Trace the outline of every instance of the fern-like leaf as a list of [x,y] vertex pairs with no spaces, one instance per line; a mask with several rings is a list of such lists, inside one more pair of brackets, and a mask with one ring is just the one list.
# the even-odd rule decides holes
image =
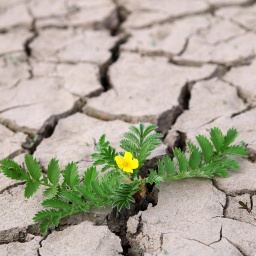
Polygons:
[[60,168],[58,162],[58,160],[57,160],[53,158],[53,160],[52,158],[48,165],[47,174],[48,178],[51,183],[55,185],[58,184],[60,177]]
[[40,178],[42,173],[41,170],[41,168],[39,164],[34,157],[28,154],[26,154],[25,157],[25,163],[29,173],[31,176],[33,180],[39,181]]
[[234,141],[238,135],[238,133],[236,129],[234,128],[232,128],[228,130],[226,136],[224,138],[223,150],[227,148],[229,146],[230,146],[231,143],[234,142]]
[[150,170],[150,173],[146,181],[148,181],[146,182],[152,185],[154,182],[157,186],[158,185],[162,182],[164,181],[164,177],[163,177],[154,170]]
[[199,166],[200,168],[201,162],[201,154],[199,150],[194,144],[190,143],[187,144],[187,145],[189,149],[190,153],[189,162],[189,166],[192,170],[196,170]]
[[150,125],[146,127],[143,123],[140,123],[139,128],[135,126],[133,126],[129,127],[129,128],[131,132],[125,133],[124,136],[125,139],[121,140],[120,145],[120,147],[124,149],[126,151],[131,152],[134,158],[138,159],[139,163],[139,167],[142,166],[147,157],[150,155],[151,151],[155,149],[157,145],[161,143],[160,139],[163,135],[159,133],[150,134],[158,127],[155,125]]
[[222,152],[223,154],[238,155],[243,157],[247,157],[248,155],[248,153],[245,147],[244,146],[234,145],[232,146],[231,146],[227,148]]
[[77,165],[73,162],[69,163],[68,163],[64,170],[64,181],[70,188],[74,188],[75,186],[79,185],[79,178]]
[[60,197],[69,201],[73,203],[75,207],[80,207],[78,208],[86,212],[87,211],[89,210],[89,206],[83,201],[81,197],[78,196],[74,193],[70,191],[66,191],[59,194]]
[[179,148],[175,148],[174,151],[173,151],[176,158],[177,159],[180,173],[183,173],[187,171],[189,166],[189,163],[185,155]]
[[91,155],[92,159],[94,160],[93,165],[97,166],[99,165],[103,165],[102,167],[102,171],[105,171],[109,169],[117,169],[117,167],[114,159],[117,154],[116,150],[111,146],[110,147],[110,142],[106,141],[105,139],[105,135],[102,135],[99,140],[97,144],[96,143],[96,148],[97,152]]
[[85,186],[91,188],[91,181],[96,180],[98,180],[98,173],[95,166],[93,166],[89,168],[85,171],[84,176],[84,180],[83,182]]
[[201,148],[204,159],[204,161],[206,164],[209,163],[213,154],[213,148],[211,143],[205,136],[201,135],[197,136],[196,138]]
[[50,187],[45,189],[43,193],[45,197],[50,198],[52,198],[56,196],[58,192],[58,188],[56,184],[55,186]]
[[42,202],[42,204],[43,206],[48,207],[56,208],[61,210],[68,211],[68,212],[72,211],[73,207],[72,205],[65,202],[61,200],[57,199],[49,199]]
[[124,206],[129,209],[130,209],[130,202],[135,202],[135,200],[133,197],[134,194],[139,190],[139,186],[140,182],[137,180],[130,184],[121,184],[119,188],[115,191],[115,193],[113,197],[113,207],[117,207],[117,208],[119,212],[122,208]]
[[14,161],[9,159],[5,159],[0,161],[0,169],[1,169],[3,174],[7,177],[16,180],[28,180],[29,178],[29,177],[25,170]]
[[218,154],[220,152],[224,144],[224,137],[220,129],[216,127],[215,127],[210,130],[210,137],[211,141],[215,148]]
[[26,184],[24,194],[25,197],[28,198],[32,196],[38,189],[40,186],[40,181],[29,180]]

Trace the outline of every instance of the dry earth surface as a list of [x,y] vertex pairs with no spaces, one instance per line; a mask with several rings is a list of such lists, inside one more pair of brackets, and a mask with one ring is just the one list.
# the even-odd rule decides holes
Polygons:
[[[34,197],[26,201],[23,195],[24,183],[9,180],[0,173],[0,256],[55,256],[156,255],[185,256],[256,256],[256,250],[256,162],[256,0],[158,0],[157,4],[152,0],[0,0],[0,159],[11,158],[22,164],[25,152],[32,153],[45,168],[52,157],[59,158],[62,169],[69,160],[78,163],[80,174],[90,165],[95,142],[103,132],[116,147],[121,136],[132,123],[147,122],[158,124],[165,136],[162,147],[151,157],[150,165],[175,146],[185,149],[185,142],[194,141],[198,133],[206,134],[211,127],[218,126],[224,131],[235,126],[240,133],[239,140],[245,142],[250,154],[248,159],[239,159],[242,171],[232,172],[227,179],[215,178],[211,180],[193,179],[176,182],[167,182],[159,187],[159,193],[155,195],[156,205],[149,204],[145,211],[131,212],[117,232],[112,222],[107,223],[106,216],[110,216],[110,209],[72,217],[62,221],[60,227],[42,237],[31,217],[41,208],[42,190],[38,191]],[[240,200],[248,203],[251,213],[238,209]]]

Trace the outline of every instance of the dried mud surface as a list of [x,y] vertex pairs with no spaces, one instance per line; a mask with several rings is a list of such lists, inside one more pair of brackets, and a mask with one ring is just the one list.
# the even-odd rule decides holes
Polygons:
[[[230,174],[226,179],[215,178],[211,180],[194,179],[167,183],[153,189],[151,196],[140,205],[132,205],[130,211],[124,210],[118,214],[110,209],[72,216],[62,221],[60,227],[43,237],[38,231],[38,226],[32,220],[33,215],[41,208],[42,190],[38,191],[33,198],[26,200],[23,195],[24,183],[9,180],[0,173],[0,256],[94,255],[101,256],[109,255],[154,256],[160,255],[181,256],[256,256],[256,211],[254,205],[256,198],[256,57],[256,0],[159,0],[157,5],[150,0],[58,0],[1,0],[0,5],[0,159],[11,158],[22,164],[25,153],[32,153],[44,167],[52,157],[58,158],[62,168],[69,161],[76,161],[81,174],[91,163],[90,156],[94,149],[95,141],[104,133],[116,148],[121,136],[131,124],[141,122],[156,123],[165,136],[162,144],[150,157],[146,165],[153,167],[159,159],[177,145],[183,149],[186,142],[193,141],[198,133],[207,134],[210,128],[217,126],[225,131],[234,126],[240,133],[239,140],[245,142],[249,152],[249,159],[239,159],[241,170]],[[238,209],[240,201],[248,202],[250,213]]]

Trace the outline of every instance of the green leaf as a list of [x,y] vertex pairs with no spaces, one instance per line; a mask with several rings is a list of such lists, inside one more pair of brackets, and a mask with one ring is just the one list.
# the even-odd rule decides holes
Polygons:
[[73,206],[61,200],[57,199],[49,199],[42,202],[42,204],[43,206],[48,207],[57,208],[61,210],[67,211],[69,211],[67,212],[72,211],[73,207]]
[[28,180],[29,178],[27,174],[24,169],[20,166],[14,161],[9,159],[5,159],[0,161],[0,169],[1,169],[3,174],[7,177],[16,180]]
[[239,170],[240,166],[238,162],[236,160],[229,158],[223,158],[216,161],[216,162],[222,166],[229,169]]
[[123,206],[124,206],[129,209],[130,207],[130,202],[135,202],[135,200],[132,196],[139,190],[139,187],[140,181],[137,180],[130,184],[121,184],[119,188],[115,191],[115,193],[113,197],[113,207],[117,207],[118,211],[120,211]]
[[247,157],[248,155],[248,153],[245,147],[237,145],[233,145],[235,146],[231,146],[225,149],[222,153],[225,154],[238,155],[243,157]]
[[52,186],[54,187],[47,188],[45,189],[43,194],[44,194],[45,197],[52,198],[56,196],[58,192],[58,187],[56,186]]
[[95,166],[93,166],[89,168],[85,171],[84,176],[84,181],[83,181],[85,186],[91,187],[91,181],[93,180],[97,180],[98,178],[98,173]]
[[234,143],[234,141],[238,135],[238,133],[236,129],[234,128],[230,128],[232,129],[229,129],[225,137],[224,138],[224,142],[223,149],[226,149],[233,141]]
[[143,135],[145,137],[153,131],[157,129],[159,127],[157,125],[153,124],[150,125],[144,130]]
[[42,234],[46,234],[50,225],[52,224],[52,220],[50,219],[46,219],[42,221],[39,226],[40,231]]
[[189,166],[192,170],[196,170],[201,164],[201,154],[199,150],[194,144],[190,143],[187,144],[187,145],[189,149],[190,153],[189,162]]
[[166,156],[165,156],[159,161],[158,166],[158,174],[163,177],[167,175],[169,176],[173,176],[176,175],[176,171],[174,163],[171,159],[170,157]]
[[60,192],[60,197],[69,201],[71,201],[74,205],[79,207],[82,208],[86,206],[86,203],[78,196],[72,192],[70,191],[66,191],[61,193]]
[[57,184],[58,184],[60,177],[60,168],[58,162],[58,160],[57,160],[53,158],[52,158],[48,166],[47,173],[48,178],[52,184],[56,185]]
[[154,170],[150,170],[150,173],[147,179],[147,182],[151,184],[155,183],[156,184],[158,185],[165,180],[164,179],[162,176],[158,175],[158,173]]
[[101,185],[98,181],[93,181],[92,180],[91,185],[93,189],[96,193],[96,194],[106,200],[108,200],[108,196],[104,191],[104,190]]
[[35,217],[34,215],[33,219],[35,222],[41,221],[47,219],[52,219],[54,216],[59,215],[59,212],[55,210],[43,210],[35,214]]
[[95,203],[97,203],[99,200],[100,202],[100,200],[95,193],[91,191],[88,187],[82,186],[77,186],[76,189],[84,196],[86,200],[89,200]]
[[218,154],[220,152],[222,147],[223,147],[224,143],[224,137],[220,129],[216,127],[215,127],[210,130],[210,137],[213,144]]
[[24,196],[27,198],[31,197],[38,189],[40,186],[40,181],[36,181],[30,180],[26,183],[25,191],[24,192]]
[[181,173],[187,172],[188,170],[189,163],[185,155],[179,148],[175,148],[173,152],[178,162],[178,164],[180,172]]
[[64,182],[71,188],[75,188],[73,187],[79,185],[79,178],[77,165],[73,162],[70,163],[68,163],[64,170],[64,175],[63,173],[64,178]]
[[204,136],[202,135],[200,135],[196,137],[197,140],[201,148],[204,159],[204,161],[206,164],[209,163],[213,154],[213,149],[212,145],[208,139]]
[[25,157],[25,163],[29,173],[34,180],[39,181],[40,178],[42,173],[41,170],[41,168],[37,161],[32,156],[28,154],[26,154]]

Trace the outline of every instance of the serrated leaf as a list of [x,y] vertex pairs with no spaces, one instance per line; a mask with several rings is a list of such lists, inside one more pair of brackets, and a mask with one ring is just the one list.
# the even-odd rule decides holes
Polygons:
[[121,184],[121,186],[117,189],[116,190],[113,196],[113,207],[117,207],[118,211],[120,211],[123,206],[127,206],[125,207],[129,209],[130,207],[130,202],[135,202],[134,198],[132,196],[139,190],[139,186],[140,182],[137,180],[130,184]]
[[219,167],[214,168],[214,175],[216,175],[220,177],[224,178],[228,176],[228,172],[226,168],[224,167],[219,166]]
[[98,196],[94,194],[91,190],[86,187],[82,186],[79,186],[75,188],[85,197],[86,201],[88,201],[88,200],[92,202],[95,206],[97,205],[101,207],[105,206],[104,205],[104,204],[100,199],[100,198],[96,197]]
[[52,219],[54,216],[59,215],[59,212],[55,210],[43,210],[35,214],[35,217],[34,215],[33,219],[35,222],[41,221],[47,219]]
[[223,148],[221,149],[226,149],[233,141],[234,143],[234,141],[238,135],[238,133],[236,129],[234,128],[230,128],[232,129],[229,129],[225,137],[224,136],[224,141]]
[[24,192],[24,196],[27,198],[31,197],[38,189],[40,186],[40,181],[36,181],[30,180],[26,183],[25,191]]
[[158,175],[158,173],[154,170],[150,170],[150,173],[147,179],[147,182],[151,184],[152,185],[154,183],[158,185],[165,180],[164,179],[162,176]]
[[174,155],[176,158],[177,159],[180,172],[181,173],[187,172],[188,170],[189,163],[185,155],[179,148],[175,148],[173,152],[174,152]]
[[204,136],[202,135],[200,135],[196,137],[197,140],[199,144],[202,151],[203,157],[204,157],[204,161],[206,164],[209,163],[213,154],[213,149],[212,145],[208,139]]
[[91,181],[93,180],[97,180],[98,178],[98,173],[95,166],[93,166],[89,168],[85,171],[84,176],[84,180],[83,182],[85,186],[91,187]]
[[40,231],[42,234],[46,234],[50,225],[52,224],[52,220],[50,219],[46,219],[42,221],[39,226]]
[[223,154],[240,155],[238,156],[247,157],[248,155],[248,153],[245,147],[237,145],[233,145],[235,146],[231,146],[227,148],[223,151]]
[[189,167],[193,170],[195,170],[200,166],[201,162],[201,154],[199,150],[194,144],[190,143],[187,144],[187,145],[189,149],[190,153],[189,162]]
[[44,206],[47,207],[57,208],[61,210],[68,211],[72,211],[73,207],[73,206],[61,200],[57,199],[49,199],[42,202],[43,207]]
[[167,176],[174,176],[176,175],[176,171],[174,163],[169,156],[164,156],[158,163],[158,172],[159,176],[164,177],[165,180]]
[[47,185],[49,185],[49,182],[46,176],[43,175],[43,182]]
[[27,174],[24,169],[20,166],[14,161],[9,159],[5,159],[0,161],[0,169],[1,169],[3,174],[7,177],[16,180],[28,180],[29,178]]
[[219,160],[218,159],[217,163],[225,167],[226,168],[230,169],[239,170],[240,166],[238,162],[236,160],[229,158],[223,158]]
[[39,181],[40,178],[42,173],[41,171],[41,167],[40,166],[36,160],[36,159],[31,156],[32,155],[26,154],[25,157],[25,163],[29,173],[34,180]]
[[52,184],[56,185],[57,184],[58,184],[60,177],[60,168],[58,162],[59,161],[53,158],[50,162],[48,166],[47,173],[48,178]]
[[64,175],[63,173],[64,178],[64,182],[71,188],[75,188],[73,187],[79,185],[79,177],[77,165],[73,162],[70,163],[68,163],[64,170]]
[[224,143],[224,137],[220,129],[216,127],[215,127],[210,130],[210,138],[218,154],[220,152],[222,147],[223,147]]
[[75,193],[69,191],[65,191],[65,192],[60,193],[60,197],[72,202],[75,206],[78,206],[82,208],[85,206],[85,202],[78,196],[74,194]]
[[95,191],[97,195],[105,199],[106,200],[108,200],[108,196],[104,191],[104,190],[101,185],[98,181],[92,181],[91,184],[92,187],[94,191]]
[[52,219],[52,223],[56,228],[58,226],[61,218],[61,216],[54,216]]
[[134,133],[128,132],[126,133],[124,133],[123,137],[131,141],[136,145],[139,145],[140,141],[139,143],[139,139]]
[[138,137],[140,137],[140,133],[139,129],[135,126],[130,126],[129,129],[135,133]]
[[143,133],[144,138],[145,137],[150,133],[158,128],[158,126],[154,124],[151,124],[153,125],[149,125],[148,128],[147,126]]
[[50,198],[52,198],[56,196],[58,192],[58,187],[56,186],[52,186],[54,187],[46,188],[43,193],[45,197]]

